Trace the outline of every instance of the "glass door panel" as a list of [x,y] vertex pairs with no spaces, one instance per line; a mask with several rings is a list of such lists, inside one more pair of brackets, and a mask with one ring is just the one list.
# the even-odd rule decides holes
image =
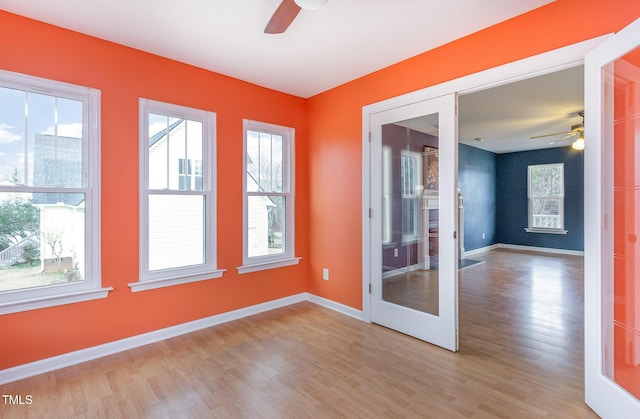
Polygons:
[[585,401],[600,417],[640,417],[640,244],[637,239],[640,232],[640,18],[585,55],[585,304]]
[[439,232],[438,155],[439,142],[438,129],[438,114],[432,114],[413,120],[408,120],[382,125],[382,230],[381,257],[382,300],[434,315],[439,315],[438,259],[439,255],[438,236]]
[[606,316],[604,328],[613,332],[605,334],[604,346],[612,348],[613,359],[605,363],[604,373],[631,394],[640,400],[640,245],[637,240],[640,233],[640,48],[613,61],[604,68],[609,86],[605,91],[613,92],[613,129],[609,131],[614,136],[608,141],[604,139],[612,158],[606,160],[613,165],[607,170],[612,172],[612,184],[607,185],[607,198],[613,200],[613,236],[612,245],[606,257],[612,260],[613,278],[605,278],[605,290],[609,291],[605,296],[606,311],[613,315]]

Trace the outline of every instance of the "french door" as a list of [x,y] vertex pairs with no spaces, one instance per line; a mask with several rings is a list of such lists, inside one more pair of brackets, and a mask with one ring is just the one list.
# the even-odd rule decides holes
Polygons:
[[370,118],[371,139],[370,176],[371,194],[370,229],[371,321],[437,345],[453,351],[458,350],[457,281],[457,136],[456,93],[443,96],[375,113]]
[[595,227],[585,229],[585,384],[586,402],[603,418],[640,418],[640,240],[640,100],[640,18],[585,56],[585,133],[586,138],[585,159],[585,225]]

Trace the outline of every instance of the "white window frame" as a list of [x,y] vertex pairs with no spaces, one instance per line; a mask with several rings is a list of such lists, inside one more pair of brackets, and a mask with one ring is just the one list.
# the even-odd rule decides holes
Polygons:
[[[526,232],[535,233],[560,234],[567,234],[567,230],[563,229],[565,225],[564,206],[565,195],[564,190],[564,163],[553,163],[549,164],[528,165],[527,183],[528,197],[528,225],[525,229]],[[532,178],[532,171],[541,168],[557,168],[561,169],[562,180],[561,187],[561,191],[560,195],[546,196],[539,196],[533,197],[531,184]],[[534,199],[560,199],[560,212],[559,216],[561,221],[561,227],[557,228],[534,227],[533,203]]]
[[[291,128],[262,122],[253,121],[244,119],[243,124],[243,245],[243,265],[236,268],[240,274],[294,265],[298,264],[301,258],[295,256],[295,179],[294,144],[295,130]],[[247,131],[254,131],[282,136],[283,140],[283,193],[270,192],[266,195],[280,195],[285,197],[285,248],[283,253],[253,257],[248,257],[248,196],[261,194],[247,191]]]
[[[417,240],[420,234],[421,203],[421,195],[417,189],[419,186],[422,191],[422,179],[423,175],[422,168],[422,154],[418,152],[407,150],[401,150],[401,190],[403,218],[404,220],[404,206],[409,205],[413,206],[413,211],[412,230],[411,234],[406,234],[401,221],[402,241],[405,242]],[[413,160],[415,163],[414,178],[410,180],[413,186],[406,189],[405,181],[403,173],[404,167],[404,160],[408,161]]]
[[88,140],[83,142],[83,186],[78,188],[49,187],[21,185],[0,185],[0,192],[21,193],[56,192],[73,192],[85,194],[85,277],[82,281],[69,283],[0,292],[0,314],[12,313],[102,298],[106,298],[112,287],[102,287],[101,272],[100,197],[100,91],[96,89],[0,70],[0,86],[18,90],[80,101],[83,105],[83,138]]
[[[217,235],[216,216],[216,184],[215,180],[216,166],[216,113],[147,99],[139,98],[139,121],[140,133],[139,146],[140,172],[139,183],[140,229],[139,244],[140,281],[128,284],[133,292],[141,291],[222,277],[225,270],[217,268],[217,252],[216,239]],[[203,195],[205,200],[204,225],[204,264],[150,271],[149,266],[149,195],[160,195],[165,193],[175,195]],[[202,191],[167,189],[149,189],[149,146],[148,117],[150,113],[203,122],[203,132]]]

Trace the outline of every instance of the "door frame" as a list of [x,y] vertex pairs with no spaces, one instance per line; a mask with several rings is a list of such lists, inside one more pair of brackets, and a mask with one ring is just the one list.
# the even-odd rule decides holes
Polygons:
[[[585,157],[585,168],[591,177],[584,182],[590,188],[585,188],[585,283],[584,304],[590,309],[585,311],[585,399],[588,405],[601,416],[626,418],[637,417],[640,410],[640,404],[635,397],[625,391],[604,374],[605,368],[613,364],[613,354],[610,347],[606,349],[604,343],[612,341],[613,311],[603,303],[604,295],[612,290],[602,288],[610,286],[602,279],[606,275],[613,276],[613,268],[610,262],[603,257],[604,250],[611,245],[611,240],[605,233],[604,219],[606,214],[611,214],[613,202],[604,202],[605,180],[611,181],[612,155],[606,152],[604,139],[613,137],[613,128],[606,122],[612,118],[613,104],[613,96],[607,97],[603,92],[603,81],[613,75],[603,74],[601,64],[612,62],[630,50],[638,47],[638,32],[640,28],[640,19],[637,20],[621,30],[586,57],[585,74],[585,114],[594,115],[585,119],[585,132],[591,133],[587,140],[590,151]],[[608,159],[606,166],[601,163]]]
[[[373,176],[380,176],[380,173],[371,173],[371,159],[378,156],[372,156],[371,139],[371,118],[376,114],[442,96],[456,93],[461,95],[483,90],[582,65],[586,54],[609,38],[613,34],[608,34],[500,66],[477,73],[364,106],[362,110],[362,206],[361,210],[362,228],[362,318],[365,322],[371,323],[371,303],[373,296],[370,292],[372,269],[372,252],[378,251],[378,247],[371,244],[372,228],[370,215],[372,210],[371,181]],[[594,227],[585,223],[585,238],[588,236],[586,232]]]

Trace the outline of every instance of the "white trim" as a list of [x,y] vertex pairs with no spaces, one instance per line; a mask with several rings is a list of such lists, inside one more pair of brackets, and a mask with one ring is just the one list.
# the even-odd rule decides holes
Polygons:
[[259,271],[271,269],[288,266],[297,265],[301,259],[301,257],[294,257],[294,258],[278,260],[266,262],[250,264],[237,267],[238,273],[241,274]]
[[88,348],[5,369],[0,371],[0,385],[5,384],[96,359],[200,330],[246,317],[306,301],[313,303],[362,321],[362,312],[340,303],[304,292],[290,296],[223,313],[174,326],[149,332]]
[[527,227],[523,229],[529,233],[534,233],[553,234],[557,234],[564,235],[568,233],[568,230],[560,229],[547,228],[533,227]]
[[362,224],[362,292],[363,320],[371,322],[371,316],[370,295],[368,291],[371,274],[371,261],[368,247],[371,239],[369,213],[371,206],[371,195],[370,191],[371,149],[370,141],[371,129],[371,116],[380,112],[452,93],[471,93],[514,82],[578,66],[583,64],[585,54],[604,42],[610,35],[604,35],[599,37],[523,59],[447,82],[364,106],[362,110],[362,210],[361,214]]
[[130,283],[128,285],[131,289],[132,292],[136,292],[154,289],[182,284],[213,279],[222,277],[223,273],[227,270],[221,269],[201,274],[178,277],[173,277],[142,281]]
[[498,244],[495,244],[487,246],[480,248],[474,249],[467,251],[465,251],[462,255],[461,253],[461,258],[467,258],[467,257],[487,252],[488,251],[497,249],[501,246]]
[[475,255],[481,254],[485,252],[502,248],[526,251],[531,251],[544,253],[559,254],[580,256],[584,256],[584,251],[553,248],[538,247],[532,246],[518,245],[510,244],[498,243],[492,245],[464,252],[461,258],[466,258]]
[[362,315],[362,311],[328,299],[321,297],[315,295],[307,292],[307,301],[335,311],[361,321],[363,320]]
[[509,244],[498,244],[498,248],[513,249],[515,250],[530,251],[545,253],[558,254],[580,256],[584,256],[584,251],[553,248],[540,247],[532,246],[519,245]]
[[107,298],[109,291],[113,291],[113,287],[105,287],[107,288],[90,289],[82,291],[68,292],[47,296],[16,301],[12,301],[0,304],[0,315],[44,308],[98,299]]

